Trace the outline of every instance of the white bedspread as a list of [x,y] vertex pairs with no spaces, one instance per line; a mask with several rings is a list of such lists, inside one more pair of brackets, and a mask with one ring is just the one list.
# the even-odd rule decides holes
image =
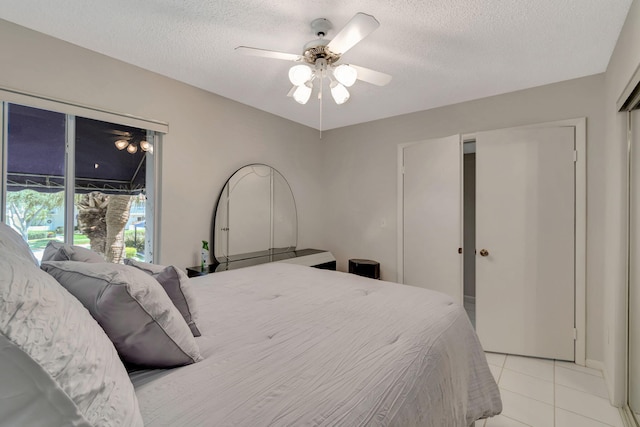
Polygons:
[[349,274],[277,263],[212,274],[192,279],[198,297],[200,314],[197,324],[203,335],[197,341],[205,360],[182,368],[133,372],[131,376],[146,426],[375,426],[423,427],[469,426],[473,420],[499,413],[502,409],[499,393],[477,338],[463,308],[444,295],[422,289],[364,278]]

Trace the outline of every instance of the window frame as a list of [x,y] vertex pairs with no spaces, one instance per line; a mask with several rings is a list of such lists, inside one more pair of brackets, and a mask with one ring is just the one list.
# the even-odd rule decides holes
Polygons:
[[9,104],[16,104],[65,114],[65,201],[64,242],[73,245],[75,180],[75,129],[76,117],[81,117],[145,129],[147,133],[147,140],[152,143],[154,153],[148,153],[147,161],[146,184],[147,202],[145,208],[145,215],[148,221],[145,228],[152,232],[145,233],[145,262],[153,262],[159,258],[159,228],[160,220],[159,209],[161,184],[161,171],[162,135],[168,132],[168,124],[160,121],[140,118],[127,114],[117,113],[93,107],[80,106],[72,103],[6,89],[0,88],[0,197],[0,221],[6,223],[8,148]]

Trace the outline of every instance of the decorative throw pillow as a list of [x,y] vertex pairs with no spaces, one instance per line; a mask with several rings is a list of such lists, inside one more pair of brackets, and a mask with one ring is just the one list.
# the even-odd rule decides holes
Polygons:
[[58,241],[50,241],[45,248],[42,258],[42,262],[49,261],[77,261],[95,263],[104,263],[105,259],[99,254],[89,249],[78,246],[66,244]]
[[166,267],[166,266],[155,264],[139,261],[132,259],[128,258],[124,260],[124,264],[135,267],[149,274],[154,276],[162,272]]
[[179,311],[185,320],[191,331],[194,337],[202,336],[195,323],[196,317],[195,302],[195,298],[188,284],[189,277],[179,269],[174,266],[167,266],[163,271],[153,277],[161,284],[165,291]]
[[136,396],[126,371],[111,342],[82,304],[47,274],[3,244],[0,248],[0,395],[2,399],[0,406],[0,425],[61,426],[143,426]]
[[40,265],[30,249],[27,243],[14,229],[2,222],[0,222],[0,240],[6,247],[10,247],[13,253],[28,261],[32,262],[36,266]]
[[160,284],[151,276],[135,268],[125,265],[105,263],[90,263],[71,261],[50,261],[42,263],[41,268],[49,273],[84,305],[98,322],[112,341],[123,360],[132,364],[150,367],[174,367],[193,363],[201,360],[199,350],[189,328],[178,310],[173,304]]
[[196,324],[197,317],[196,300],[191,287],[188,276],[181,270],[174,266],[164,266],[142,262],[130,259],[125,259],[125,264],[135,267],[154,277],[162,286],[187,323],[194,337],[202,336]]

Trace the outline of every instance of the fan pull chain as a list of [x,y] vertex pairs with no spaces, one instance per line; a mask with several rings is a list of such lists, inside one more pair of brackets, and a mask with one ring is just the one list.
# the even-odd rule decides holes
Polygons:
[[323,85],[324,79],[320,79],[320,90],[319,95],[320,107],[320,111],[319,116],[320,114],[319,133],[319,139],[323,138],[322,137],[322,123],[323,103]]

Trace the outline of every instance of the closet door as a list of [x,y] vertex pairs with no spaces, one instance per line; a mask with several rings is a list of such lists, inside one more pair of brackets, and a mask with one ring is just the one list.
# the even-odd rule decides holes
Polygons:
[[403,283],[443,292],[453,297],[457,302],[462,303],[462,255],[457,252],[462,245],[461,212],[461,175],[462,153],[460,135],[449,137],[429,140],[407,146],[403,150]]
[[476,272],[476,328],[484,349],[488,351],[574,361],[575,236],[575,127],[548,127],[504,130],[478,133],[476,141],[476,243],[477,247]]

